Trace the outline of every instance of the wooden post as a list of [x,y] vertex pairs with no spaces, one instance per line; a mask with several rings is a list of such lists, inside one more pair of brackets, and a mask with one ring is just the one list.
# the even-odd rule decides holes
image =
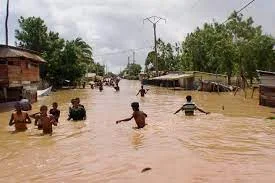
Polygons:
[[3,88],[3,90],[5,101],[6,103],[8,101],[7,88]]
[[256,88],[254,85],[252,93],[251,98],[253,98],[254,92]]
[[240,88],[241,87],[237,87],[237,89],[235,91],[234,96],[235,96]]

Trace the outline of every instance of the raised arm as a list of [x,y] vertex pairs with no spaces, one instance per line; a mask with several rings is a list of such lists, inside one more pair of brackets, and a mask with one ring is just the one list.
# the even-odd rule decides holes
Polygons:
[[9,126],[11,126],[15,124],[16,123],[12,121],[14,121],[14,117],[12,113],[11,116],[9,123]]
[[147,117],[149,116],[147,114],[143,112],[144,116]]
[[139,92],[135,95],[138,96],[139,95],[140,91],[139,89]]
[[37,119],[37,114],[41,113],[40,112],[36,112],[38,113],[35,113],[29,116],[28,114],[28,117],[34,118],[32,119]]
[[181,108],[177,110],[174,114],[176,114],[182,110],[184,110],[182,106]]
[[201,112],[206,114],[210,114],[210,112],[207,112],[197,107],[197,110]]
[[133,119],[133,116],[132,116],[129,118],[124,119],[122,120],[116,121],[116,124],[121,123],[119,122],[129,121]]

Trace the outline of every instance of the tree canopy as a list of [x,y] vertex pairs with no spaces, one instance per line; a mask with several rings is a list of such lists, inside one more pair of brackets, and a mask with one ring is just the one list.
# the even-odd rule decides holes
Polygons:
[[[262,32],[261,26],[256,26],[252,18],[250,17],[246,19],[240,14],[233,12],[230,16],[225,24],[221,24],[217,22],[210,23],[206,23],[201,27],[196,28],[193,32],[188,34],[185,39],[180,45],[176,44],[174,46],[159,39],[157,43],[157,47],[158,69],[161,71],[183,71],[192,70],[216,73],[227,74],[230,85],[232,76],[241,76],[249,79],[252,81],[257,76],[256,69],[275,71],[275,55],[273,49],[275,43],[275,39],[271,35],[267,35]],[[145,63],[146,71],[155,70],[156,65],[155,60],[155,52],[153,51],[148,53]]]
[[75,82],[79,80],[88,72],[94,72],[100,75],[104,75],[104,67],[98,63],[94,63],[93,56],[93,52],[92,47],[81,38],[79,37],[73,40],[65,40],[59,37],[59,33],[51,31],[49,31],[44,21],[39,17],[27,17],[29,18],[20,17],[19,22],[20,29],[15,30],[15,36],[17,40],[16,44],[21,47],[33,50],[41,53],[42,57],[48,62],[40,67],[40,74],[42,78],[52,82],[52,84],[59,85],[65,80],[70,80],[71,82]]
[[126,79],[136,80],[139,79],[139,75],[142,69],[141,65],[133,63],[129,64],[128,64],[126,68],[120,73],[121,76],[125,76]]

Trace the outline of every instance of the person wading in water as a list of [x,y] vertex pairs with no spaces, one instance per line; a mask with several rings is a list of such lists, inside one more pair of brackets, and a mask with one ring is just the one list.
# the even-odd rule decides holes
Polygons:
[[188,116],[192,116],[194,115],[194,111],[197,110],[203,113],[208,114],[209,114],[209,112],[205,112],[205,111],[197,107],[195,103],[192,102],[192,98],[189,94],[186,98],[187,102],[179,109],[173,114],[177,114],[179,112],[184,110],[185,111],[185,115]]
[[149,89],[145,90],[142,84],[140,91],[139,89],[139,91],[136,96],[138,96],[140,93],[142,98],[143,97],[145,96],[145,93],[146,95],[148,90],[149,92]]
[[9,124],[9,126],[15,125],[15,130],[18,131],[23,131],[27,130],[27,124],[30,124],[31,122],[31,120],[27,113],[22,111],[22,107],[20,103],[18,101],[15,105],[15,109],[16,111],[11,114],[11,118]]

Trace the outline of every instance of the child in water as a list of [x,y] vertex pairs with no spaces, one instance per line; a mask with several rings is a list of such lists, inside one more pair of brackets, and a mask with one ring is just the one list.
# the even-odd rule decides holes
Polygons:
[[143,97],[146,96],[144,95],[148,93],[146,92],[150,89],[145,90],[142,84],[140,91],[139,89],[139,91],[136,96],[138,96],[140,92],[142,98]]
[[36,121],[40,121],[38,128],[39,127],[43,129],[43,134],[52,134],[52,125],[58,126],[57,125],[57,121],[56,121],[54,116],[50,114],[50,115],[47,114],[48,110],[48,107],[44,105],[40,107],[40,113],[37,113],[30,116],[36,120]]
[[52,114],[55,119],[57,123],[60,116],[60,110],[56,108],[58,108],[58,103],[56,102],[55,101],[52,105],[52,110],[51,108],[49,114],[50,112],[51,116]]
[[205,111],[197,107],[195,103],[192,102],[192,98],[189,94],[186,98],[187,102],[178,110],[173,114],[176,114],[182,110],[183,110],[185,111],[185,115],[188,116],[192,116],[194,115],[194,111],[197,110],[203,113],[208,114],[209,114],[209,112],[205,112]]
[[27,125],[25,125],[31,123],[31,120],[27,113],[22,111],[22,107],[20,103],[18,101],[15,105],[15,109],[16,111],[11,114],[11,120],[10,118],[9,126],[15,125],[15,130],[18,131],[23,131],[27,130]]
[[147,116],[148,115],[143,112],[139,110],[139,103],[137,102],[133,102],[131,105],[132,108],[134,112],[133,113],[131,117],[129,118],[117,121],[116,124],[117,124],[124,121],[129,121],[134,118],[136,123],[138,127],[138,128],[142,128],[146,125],[145,120],[145,119]]

